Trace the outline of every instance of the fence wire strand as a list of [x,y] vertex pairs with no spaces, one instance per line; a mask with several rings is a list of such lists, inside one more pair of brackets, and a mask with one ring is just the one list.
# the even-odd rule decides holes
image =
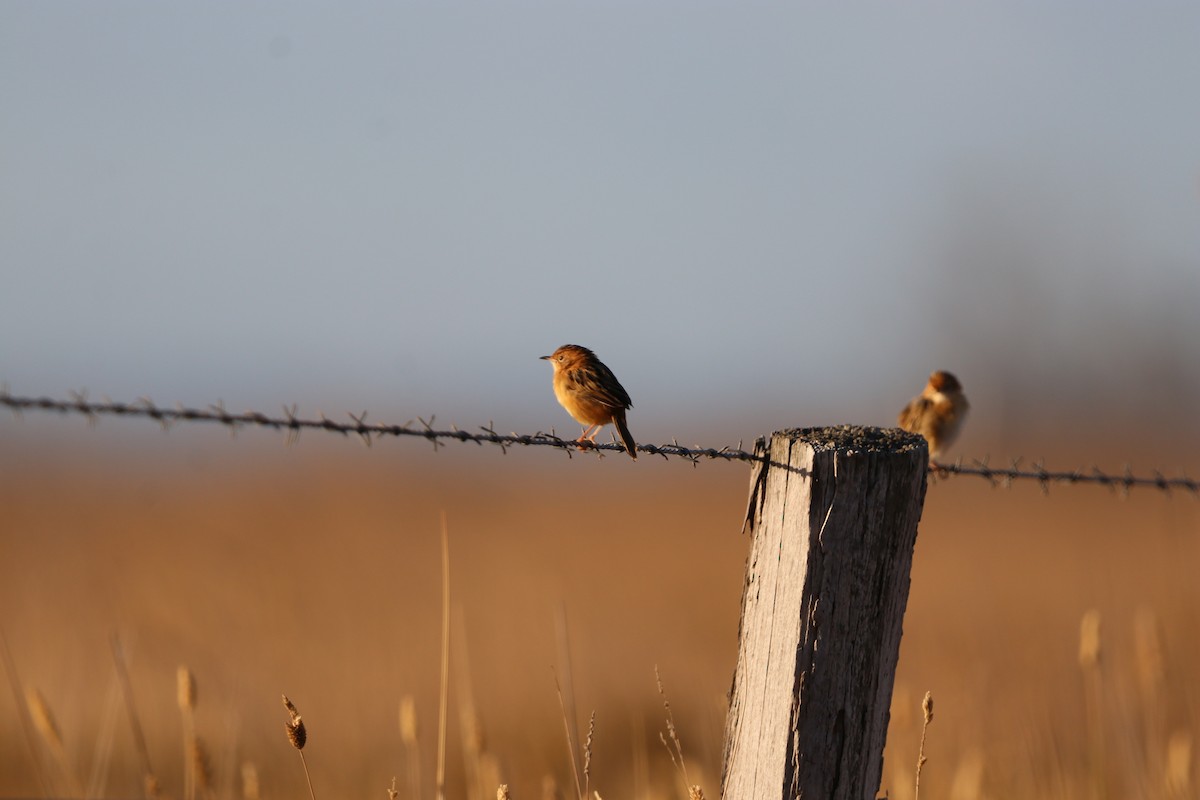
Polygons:
[[[417,437],[429,441],[436,450],[447,441],[496,445],[505,453],[513,446],[539,446],[560,449],[570,457],[582,449],[603,456],[604,451],[625,451],[619,443],[593,443],[561,438],[552,431],[531,434],[499,433],[491,423],[475,432],[452,426],[448,429],[435,429],[435,417],[414,419],[402,424],[369,423],[367,413],[349,414],[350,422],[339,422],[322,415],[317,419],[300,417],[297,405],[285,406],[277,416],[257,411],[230,412],[219,402],[206,408],[162,407],[145,397],[129,404],[110,400],[90,401],[85,392],[72,392],[70,399],[16,396],[0,385],[0,404],[17,414],[29,410],[81,415],[93,421],[103,416],[155,419],[165,430],[175,423],[208,423],[221,425],[234,432],[243,427],[260,427],[284,432],[288,443],[294,443],[304,430],[317,430],[358,437],[369,446],[373,440],[389,437]],[[1046,493],[1052,485],[1094,484],[1125,493],[1134,488],[1147,488],[1165,492],[1184,490],[1200,498],[1200,481],[1185,476],[1169,477],[1155,469],[1150,475],[1136,474],[1128,466],[1121,474],[1107,473],[1097,468],[1065,471],[1047,469],[1041,461],[1025,465],[1019,457],[1003,467],[991,466],[988,458],[944,464],[930,463],[929,472],[939,479],[955,475],[978,476],[996,487],[1009,488],[1016,481],[1034,481]],[[736,447],[687,447],[674,440],[667,445],[637,444],[637,452],[669,458],[676,457],[698,464],[702,460],[766,462],[769,456],[744,450],[741,443]]]

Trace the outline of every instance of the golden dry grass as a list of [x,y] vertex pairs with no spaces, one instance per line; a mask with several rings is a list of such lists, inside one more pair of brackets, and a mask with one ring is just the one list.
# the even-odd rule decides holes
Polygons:
[[[686,797],[688,790],[658,739],[667,726],[653,671],[659,666],[686,755],[690,782],[718,795],[724,697],[731,682],[747,538],[738,534],[750,470],[742,465],[580,458],[519,450],[509,455],[455,447],[438,454],[393,442],[369,450],[311,438],[288,450],[269,437],[171,436],[141,441],[133,453],[113,439],[83,432],[79,443],[48,450],[18,440],[0,458],[0,622],[24,683],[35,686],[55,713],[67,760],[85,778],[102,761],[109,795],[138,796],[141,772],[120,703],[114,703],[109,635],[121,635],[152,764],[167,797],[184,796],[177,668],[185,663],[196,684],[189,713],[207,749],[211,797],[240,797],[244,774],[263,798],[306,795],[305,780],[280,726],[280,692],[302,707],[309,737],[304,751],[316,796],[383,796],[395,775],[399,797],[432,796],[438,712],[441,628],[440,512],[449,519],[453,608],[470,664],[451,685],[448,794],[464,796],[468,757],[489,768],[517,799],[541,797],[550,783],[570,797],[574,784],[551,666],[561,666],[555,608],[566,608],[572,686],[579,710],[597,712],[588,766],[590,787],[604,797]],[[973,478],[931,485],[918,541],[882,788],[895,800],[911,797],[927,689],[937,695],[937,724],[929,728],[921,797],[1087,797],[1096,779],[1111,796],[1195,797],[1191,745],[1197,731],[1200,669],[1200,501],[1143,491],[1120,501],[1097,487],[996,490]],[[0,693],[0,795],[37,795],[40,790],[10,692]],[[1091,678],[1078,664],[1080,620],[1093,608],[1103,621],[1101,655]],[[474,723],[455,709],[469,691]],[[1104,763],[1095,764],[1095,742],[1103,743]],[[112,757],[96,754],[107,735]],[[1069,451],[1053,461],[1073,467]]]

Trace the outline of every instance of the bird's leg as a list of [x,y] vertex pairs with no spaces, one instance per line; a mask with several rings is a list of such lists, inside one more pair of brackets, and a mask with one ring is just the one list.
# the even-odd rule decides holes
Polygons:
[[577,441],[580,444],[579,449],[584,450],[588,449],[582,444],[586,441],[595,445],[595,436],[603,425],[592,425],[585,428]]

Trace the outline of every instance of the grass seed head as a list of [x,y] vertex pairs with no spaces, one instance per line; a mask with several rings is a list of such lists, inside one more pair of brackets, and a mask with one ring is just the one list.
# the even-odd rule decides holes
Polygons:
[[1079,661],[1081,667],[1085,669],[1094,669],[1099,667],[1101,655],[1101,616],[1099,611],[1093,609],[1085,613],[1081,621],[1080,632]]
[[1193,766],[1193,738],[1191,732],[1180,730],[1171,735],[1167,745],[1166,770],[1166,784],[1171,797],[1188,797],[1191,790]]
[[285,724],[288,738],[292,745],[298,750],[302,750],[306,743],[306,728],[300,716],[297,716]]
[[399,717],[399,723],[402,742],[408,747],[416,746],[418,739],[418,721],[415,700],[411,695],[406,695],[400,700]]
[[306,729],[301,717],[293,703],[288,699],[286,695],[283,695],[283,702],[289,714],[290,718],[285,724],[288,739],[297,750],[302,750],[307,742]]
[[243,763],[241,770],[242,786],[242,796],[243,800],[260,800],[260,788],[258,772],[256,765],[253,762],[247,761]]
[[190,711],[196,709],[197,693],[195,678],[187,666],[182,665],[177,668],[177,701],[181,710]]
[[63,743],[60,732],[53,715],[45,699],[38,689],[32,686],[27,688],[26,695],[27,703],[33,723],[38,732],[49,745],[56,751],[62,751]]
[[201,740],[197,738],[191,743],[190,752],[193,773],[196,781],[196,787],[203,792],[209,790],[212,784],[212,771],[211,762],[207,750]]

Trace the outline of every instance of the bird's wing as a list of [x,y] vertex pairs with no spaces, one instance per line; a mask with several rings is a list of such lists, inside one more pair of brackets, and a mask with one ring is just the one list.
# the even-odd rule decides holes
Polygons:
[[924,433],[921,429],[923,422],[928,414],[931,401],[924,397],[917,397],[908,403],[898,416],[898,426],[907,431],[917,433]]
[[596,363],[570,372],[571,379],[581,393],[592,400],[613,408],[632,408],[631,399],[614,375],[603,363]]

